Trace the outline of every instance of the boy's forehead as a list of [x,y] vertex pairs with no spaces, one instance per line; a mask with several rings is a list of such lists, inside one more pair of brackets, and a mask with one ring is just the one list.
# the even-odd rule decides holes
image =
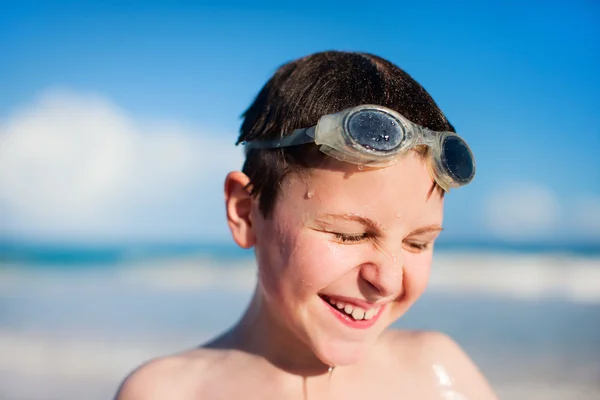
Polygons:
[[360,169],[355,165],[340,162],[332,168],[315,168],[304,174],[293,174],[288,177],[288,184],[284,186],[280,199],[288,207],[299,207],[312,209],[316,212],[322,210],[348,212],[362,212],[370,208],[383,216],[390,213],[413,213],[422,214],[430,210],[435,211],[442,206],[442,199],[437,191],[431,192],[433,182],[425,162],[415,155],[407,155],[392,166],[377,169],[365,168]]

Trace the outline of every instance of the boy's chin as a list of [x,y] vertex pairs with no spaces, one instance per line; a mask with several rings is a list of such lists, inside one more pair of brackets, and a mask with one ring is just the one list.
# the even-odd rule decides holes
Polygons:
[[329,341],[330,342],[317,343],[313,348],[314,353],[319,360],[325,364],[331,366],[345,366],[357,363],[359,361],[363,358],[373,344],[373,343],[365,341],[363,342]]

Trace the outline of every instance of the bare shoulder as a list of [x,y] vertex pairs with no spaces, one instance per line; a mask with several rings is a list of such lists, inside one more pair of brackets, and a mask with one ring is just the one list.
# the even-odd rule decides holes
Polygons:
[[218,352],[204,349],[195,349],[174,355],[153,359],[141,365],[126,377],[120,386],[114,400],[158,400],[171,399],[175,400],[192,398],[199,390],[203,378],[208,378],[209,367],[219,356]]
[[440,332],[426,331],[391,331],[389,336],[395,348],[401,353],[409,356],[433,378],[440,391],[447,391],[462,396],[456,398],[491,400],[497,398],[486,379],[471,359],[457,343],[449,336]]

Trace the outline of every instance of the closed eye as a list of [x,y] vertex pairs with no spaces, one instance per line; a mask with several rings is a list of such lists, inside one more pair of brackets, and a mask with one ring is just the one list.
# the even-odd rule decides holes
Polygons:
[[404,243],[408,246],[411,251],[416,252],[420,252],[428,250],[430,247],[431,243],[427,242],[423,242],[405,241]]
[[369,236],[365,233],[359,234],[348,234],[336,233],[332,233],[335,237],[338,240],[343,243],[356,243],[364,240]]

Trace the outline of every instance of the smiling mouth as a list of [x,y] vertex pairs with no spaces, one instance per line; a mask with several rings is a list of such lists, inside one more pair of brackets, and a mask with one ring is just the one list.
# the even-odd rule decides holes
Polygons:
[[382,308],[381,306],[364,309],[355,305],[324,295],[319,295],[319,296],[335,314],[345,322],[352,322],[354,324],[366,325],[370,326],[374,324]]

